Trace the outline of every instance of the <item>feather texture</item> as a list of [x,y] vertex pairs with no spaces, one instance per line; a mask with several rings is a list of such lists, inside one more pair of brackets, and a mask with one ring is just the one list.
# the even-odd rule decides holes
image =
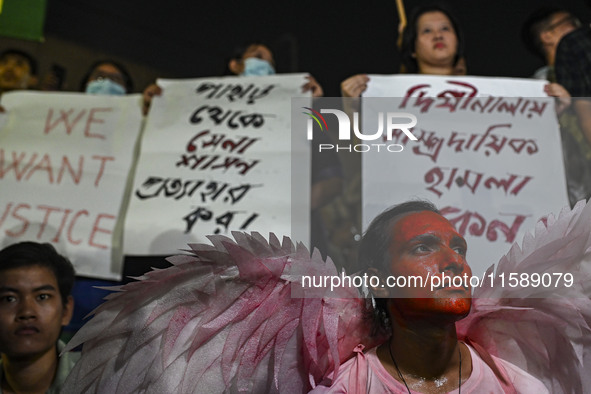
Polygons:
[[168,258],[173,267],[149,272],[134,282],[113,289],[106,302],[96,309],[93,317],[70,341],[67,350],[83,344],[82,356],[66,382],[65,392],[116,393],[209,392],[266,392],[299,393],[306,392],[323,380],[350,356],[358,343],[375,346],[370,336],[371,324],[367,319],[368,303],[355,288],[340,287],[331,295],[323,289],[302,287],[302,275],[337,275],[338,271],[330,260],[323,262],[316,251],[311,258],[309,252],[302,244],[294,245],[287,237],[281,242],[271,233],[268,243],[260,234],[233,233],[235,240],[222,236],[209,236],[212,245],[192,244],[188,254]]
[[[210,236],[211,245],[193,244],[187,254],[169,258],[172,267],[147,273],[135,282],[115,288],[91,319],[68,344],[68,350],[84,344],[82,357],[68,378],[64,392],[114,393],[211,392],[302,393],[328,378],[351,355],[359,343],[370,349],[385,339],[372,337],[371,308],[355,288],[340,286],[330,295],[325,288],[303,288],[301,275],[332,276],[340,274],[330,259],[324,263],[317,252],[311,255],[304,246],[285,238],[280,242],[272,233],[268,241],[259,234],[233,233],[234,240],[223,236]],[[482,347],[491,354],[515,364],[543,381],[552,393],[591,393],[591,379],[588,374],[591,361],[591,281],[591,204],[581,202],[571,210],[565,209],[556,217],[550,216],[537,223],[532,234],[526,234],[521,245],[515,244],[496,266],[490,267],[481,286],[474,289],[472,309],[468,317],[456,323],[459,337]],[[553,280],[550,286],[522,282],[509,284],[510,274],[545,275]],[[572,286],[557,278],[566,273],[572,274]]]
[[[572,210],[564,208],[556,218],[552,215],[537,223],[534,232],[525,236],[521,246],[516,243],[497,265],[495,273],[491,266],[484,277],[494,274],[494,279],[485,281],[482,286],[474,289],[472,309],[468,317],[457,323],[459,336],[481,345],[492,354],[515,364],[543,381],[552,393],[576,393],[591,392],[589,377],[591,341],[591,308],[589,280],[591,269],[591,205],[581,201]],[[537,285],[520,278],[537,278],[536,274],[547,280]],[[566,273],[572,274],[572,285],[563,279]],[[511,274],[520,281],[508,282]]]

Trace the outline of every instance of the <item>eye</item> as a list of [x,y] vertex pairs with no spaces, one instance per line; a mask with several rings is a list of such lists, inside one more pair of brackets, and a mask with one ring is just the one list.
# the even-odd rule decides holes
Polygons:
[[453,250],[457,253],[462,256],[466,256],[466,252],[467,252],[466,248],[462,246],[458,246],[453,248]]
[[16,301],[16,297],[12,295],[5,295],[0,297],[0,302],[5,303],[11,303]]
[[421,34],[426,34],[431,32],[431,28],[424,28],[421,32]]
[[42,293],[44,294],[40,294],[37,296],[38,300],[45,301],[43,300],[47,300],[51,298],[51,295],[49,294]]
[[424,244],[417,244],[412,250],[413,253],[417,253],[417,254],[429,252],[431,249],[428,245]]

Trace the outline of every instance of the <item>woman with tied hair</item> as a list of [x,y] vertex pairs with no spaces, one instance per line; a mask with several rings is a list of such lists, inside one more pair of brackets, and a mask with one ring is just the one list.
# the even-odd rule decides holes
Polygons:
[[[464,39],[459,23],[450,11],[440,5],[428,5],[416,8],[412,11],[407,26],[404,31],[401,48],[401,72],[413,74],[448,75],[466,75],[466,68],[463,53]],[[359,97],[367,88],[369,77],[365,74],[357,74],[347,79],[340,84],[343,97]]]

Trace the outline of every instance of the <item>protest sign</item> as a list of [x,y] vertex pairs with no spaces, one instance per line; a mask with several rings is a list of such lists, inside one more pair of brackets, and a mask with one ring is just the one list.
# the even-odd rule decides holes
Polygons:
[[[271,231],[280,236],[287,235],[306,242],[309,236],[310,161],[308,146],[292,146],[290,114],[292,96],[302,96],[301,87],[305,82],[304,74],[263,77],[232,77],[158,81],[164,93],[154,99],[143,136],[140,156],[125,227],[125,254],[137,255],[177,253],[189,243],[206,241],[206,236],[212,234],[228,234],[232,231],[258,231],[266,237]],[[298,165],[295,169],[291,161],[297,156]],[[296,205],[302,214],[291,212]]]
[[133,154],[141,126],[140,98],[138,94],[122,97],[26,92],[11,92],[2,95],[2,104],[6,109],[4,125],[0,130],[0,240],[2,246],[26,240],[52,243],[61,252],[71,259],[78,275],[120,280],[122,255],[121,232],[124,195],[133,160]]
[[[363,197],[363,227],[367,227],[372,218],[391,205],[411,199],[421,198],[431,200],[467,240],[469,246],[467,258],[475,274],[481,274],[507,252],[514,241],[521,242],[525,233],[532,230],[539,219],[568,205],[560,136],[553,100],[543,93],[543,81],[501,78],[424,76],[375,76],[371,79],[363,100],[363,127],[366,134],[377,131],[379,118],[388,113],[413,114],[418,121],[411,131],[416,140],[399,130],[384,134],[381,142],[399,145],[399,150],[362,153]],[[375,100],[371,97],[390,97]]]

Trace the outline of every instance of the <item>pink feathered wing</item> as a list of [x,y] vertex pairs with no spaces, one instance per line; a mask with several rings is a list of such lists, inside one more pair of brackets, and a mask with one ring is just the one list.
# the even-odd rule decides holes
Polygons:
[[[377,344],[371,339],[367,300],[360,297],[356,288],[341,287],[329,296],[324,289],[306,289],[301,286],[302,275],[338,275],[332,261],[323,262],[317,252],[311,258],[307,249],[284,238],[282,244],[272,233],[268,242],[259,234],[234,233],[235,240],[222,236],[208,237],[213,245],[193,244],[189,255],[174,256],[168,260],[174,265],[168,269],[151,271],[135,282],[117,288],[95,312],[94,317],[74,336],[66,351],[84,343],[82,357],[66,382],[65,392],[127,393],[202,392],[304,393],[323,380],[345,360],[351,356],[356,345],[363,342],[368,348]],[[305,298],[292,297],[292,291],[296,294]]]
[[[591,204],[581,202],[572,209],[564,209],[557,217],[551,216],[537,223],[534,233],[525,235],[521,248],[516,242],[507,255],[502,258],[496,268],[494,282],[486,281],[482,287],[474,289],[472,310],[468,317],[457,323],[458,333],[460,337],[478,344],[494,355],[515,364],[543,381],[552,393],[591,393],[591,351],[591,286],[589,281],[591,269]],[[521,282],[515,287],[510,286],[508,280],[512,272],[532,278],[532,274],[546,275],[545,279],[552,278],[551,285],[547,286]],[[571,287],[565,286],[564,276],[567,272],[572,275],[573,282]],[[486,275],[492,273],[494,267],[490,267]]]

